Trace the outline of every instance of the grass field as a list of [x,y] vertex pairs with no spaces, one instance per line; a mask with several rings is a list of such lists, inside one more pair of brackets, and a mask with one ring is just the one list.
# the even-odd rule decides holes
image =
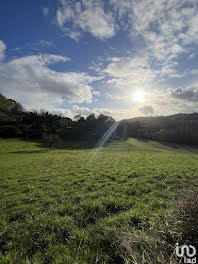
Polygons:
[[[112,143],[105,147],[98,150],[88,149],[58,149],[49,151],[33,141],[28,148],[24,141],[12,139],[0,139],[0,255],[0,264],[6,264],[31,264],[77,264],[138,263],[144,263],[138,261],[138,254],[142,254],[148,246],[144,240],[145,232],[152,230],[166,218],[179,194],[193,186],[198,186],[198,150],[195,148],[164,144],[152,141],[143,141],[132,139]],[[128,244],[135,237],[137,241],[133,241],[134,251],[127,252]],[[157,261],[154,257],[150,263],[163,263],[159,256]],[[118,244],[123,245],[124,251]]]

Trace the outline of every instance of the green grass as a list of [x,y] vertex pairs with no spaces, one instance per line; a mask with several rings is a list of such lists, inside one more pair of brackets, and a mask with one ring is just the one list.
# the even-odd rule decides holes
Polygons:
[[196,148],[162,144],[152,141],[145,142],[132,139],[125,141],[111,143],[106,147],[96,151],[92,149],[59,149],[50,151],[39,146],[39,143],[30,143],[29,148],[24,141],[12,139],[6,140],[0,139],[0,258],[0,264],[23,264],[57,264],[120,263],[133,263],[134,256],[124,257],[114,242],[115,234],[138,234],[141,230],[146,230],[165,217],[180,192],[198,184],[198,152]]

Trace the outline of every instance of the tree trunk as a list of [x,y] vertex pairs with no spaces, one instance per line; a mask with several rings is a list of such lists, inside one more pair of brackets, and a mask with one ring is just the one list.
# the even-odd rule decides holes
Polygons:
[[29,145],[29,141],[28,128],[26,128],[26,138],[27,148]]

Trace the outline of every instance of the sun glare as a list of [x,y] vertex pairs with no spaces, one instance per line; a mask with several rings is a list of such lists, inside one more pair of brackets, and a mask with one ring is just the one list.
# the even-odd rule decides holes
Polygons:
[[144,101],[144,95],[143,91],[135,91],[137,92],[133,93],[132,97],[133,101],[138,102],[140,103]]

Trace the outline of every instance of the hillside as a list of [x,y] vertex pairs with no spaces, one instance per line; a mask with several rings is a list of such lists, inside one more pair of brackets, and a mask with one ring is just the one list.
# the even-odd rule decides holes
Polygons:
[[126,137],[135,137],[145,139],[150,139],[162,141],[166,141],[178,143],[187,144],[198,145],[198,113],[191,114],[180,114],[169,116],[144,117],[139,117],[120,121],[120,123],[116,135]]

